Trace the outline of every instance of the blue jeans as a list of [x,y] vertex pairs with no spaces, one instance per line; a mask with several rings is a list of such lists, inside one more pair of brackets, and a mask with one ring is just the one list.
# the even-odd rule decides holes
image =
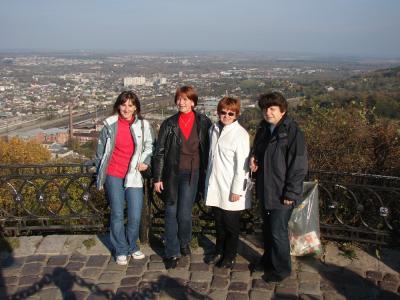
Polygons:
[[290,245],[288,233],[288,223],[292,213],[293,209],[276,209],[272,210],[263,210],[263,218],[264,252],[263,258],[265,269],[269,272],[278,277],[283,278],[291,274],[291,266]]
[[[139,237],[139,231],[141,218],[141,214],[143,202],[143,188],[124,188],[124,179],[107,175],[105,182],[106,195],[110,205],[111,210],[110,219],[110,236],[111,242],[115,250],[115,255],[127,255],[140,249],[139,248],[136,243]],[[124,216],[125,200],[127,203],[127,214],[128,220],[126,230],[125,227]]]
[[199,175],[199,171],[197,170],[192,173],[188,172],[179,172],[178,193],[178,199],[174,199],[174,204],[165,206],[165,258],[176,257],[181,257],[180,248],[187,246],[191,242],[192,228],[192,208],[196,198]]

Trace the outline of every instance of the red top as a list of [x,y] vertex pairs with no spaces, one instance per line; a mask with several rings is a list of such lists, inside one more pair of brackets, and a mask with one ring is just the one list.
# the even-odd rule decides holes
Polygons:
[[120,117],[118,119],[117,130],[114,149],[108,165],[107,174],[108,175],[120,178],[125,178],[127,171],[128,173],[129,164],[134,153],[135,148],[134,143],[133,137],[130,130],[130,127],[134,120],[134,116],[131,120],[126,120]]
[[179,127],[183,135],[186,140],[189,138],[195,119],[195,115],[193,111],[190,112],[185,114],[184,113],[180,113],[179,115],[179,119],[178,121]]

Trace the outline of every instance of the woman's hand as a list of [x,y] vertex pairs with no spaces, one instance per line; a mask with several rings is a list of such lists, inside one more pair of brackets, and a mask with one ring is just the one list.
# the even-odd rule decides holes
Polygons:
[[232,202],[235,202],[239,200],[240,199],[240,195],[232,193],[231,192],[229,200]]
[[138,171],[144,171],[148,169],[148,165],[143,163],[138,163],[137,168]]
[[256,160],[254,156],[253,155],[250,159],[249,164],[250,169],[252,172],[256,172],[258,168],[258,165]]
[[164,188],[163,187],[163,182],[161,181],[157,182],[155,182],[154,185],[154,189],[157,193],[161,193]]

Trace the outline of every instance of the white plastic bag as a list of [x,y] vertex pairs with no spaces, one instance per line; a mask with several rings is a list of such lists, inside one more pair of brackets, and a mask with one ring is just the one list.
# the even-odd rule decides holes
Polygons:
[[319,223],[318,190],[318,186],[317,182],[304,182],[303,188],[304,190],[304,201],[293,210],[289,223],[289,234],[291,251],[291,255],[296,256],[301,256],[309,254],[319,254],[321,250]]

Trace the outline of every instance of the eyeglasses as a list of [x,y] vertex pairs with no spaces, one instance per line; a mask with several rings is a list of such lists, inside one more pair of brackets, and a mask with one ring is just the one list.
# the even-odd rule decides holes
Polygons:
[[220,111],[219,114],[222,115],[227,115],[231,117],[232,117],[236,114],[233,112]]

